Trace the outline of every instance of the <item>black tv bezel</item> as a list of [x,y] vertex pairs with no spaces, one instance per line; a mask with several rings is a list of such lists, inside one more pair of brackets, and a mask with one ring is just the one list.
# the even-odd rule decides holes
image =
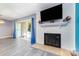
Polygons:
[[57,19],[52,19],[44,21],[42,21],[42,17],[40,22],[54,22],[55,21],[63,18],[63,8],[63,4],[60,4],[58,5],[57,5],[53,7],[43,10],[40,12],[40,17],[41,15],[41,13],[46,10],[53,8],[58,6],[61,5],[62,9],[62,16],[61,14],[62,17]]

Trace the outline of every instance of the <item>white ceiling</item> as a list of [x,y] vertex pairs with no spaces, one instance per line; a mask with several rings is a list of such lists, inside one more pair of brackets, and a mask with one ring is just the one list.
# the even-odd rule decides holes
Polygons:
[[8,19],[9,20],[19,18],[30,15],[35,14],[35,13],[40,11],[54,6],[58,4],[56,3],[57,4],[53,3],[0,3],[0,18]]

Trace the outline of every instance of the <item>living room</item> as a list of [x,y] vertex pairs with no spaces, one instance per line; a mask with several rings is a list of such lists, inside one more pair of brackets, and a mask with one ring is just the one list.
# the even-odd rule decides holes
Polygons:
[[[19,30],[17,30],[17,28],[16,28],[16,22],[24,20],[31,18],[32,24],[31,24],[31,31],[32,31],[30,40],[31,40],[30,43],[31,45],[30,45],[32,48],[34,48],[34,49],[42,50],[43,52],[40,53],[40,52],[37,51],[37,50],[36,50],[38,53],[36,54],[34,52],[32,53],[32,52],[28,52],[29,54],[26,53],[26,54],[23,54],[23,55],[27,55],[28,56],[28,55],[34,55],[35,54],[35,55],[42,55],[42,53],[45,51],[46,53],[49,52],[48,54],[45,55],[50,55],[51,52],[51,55],[52,55],[52,53],[56,54],[56,55],[61,55],[62,56],[64,55],[64,56],[71,56],[71,55],[75,55],[75,51],[76,51],[76,44],[75,43],[77,42],[75,41],[75,5],[76,5],[75,3],[30,3],[30,4],[18,4],[18,3],[16,3],[14,4],[12,3],[12,4],[5,4],[5,3],[2,4],[0,5],[1,7],[0,6],[1,14],[0,17],[1,17],[1,19],[3,19],[4,22],[3,24],[5,26],[0,29],[0,32],[4,32],[4,31],[7,31],[6,33],[6,35],[0,36],[1,38],[2,39],[1,42],[7,42],[8,46],[11,44],[11,45],[13,45],[16,47],[15,45],[18,45],[19,48],[15,49],[15,51],[11,53],[10,51],[13,51],[13,48],[12,49],[10,49],[10,51],[8,50],[9,48],[6,48],[7,50],[6,51],[4,51],[5,49],[3,48],[4,50],[1,50],[5,52],[0,54],[0,55],[20,55],[21,54],[24,48],[25,51],[23,53],[28,50],[30,51],[30,48],[28,48],[29,47],[28,44],[26,44],[27,43],[27,39],[25,38],[26,40],[21,40],[21,39],[19,39],[21,37],[17,38],[17,36],[18,34],[17,34],[17,31],[19,31]],[[23,49],[22,48],[20,52],[16,52],[16,53],[14,53],[15,51],[18,51],[18,49],[20,49],[20,47],[19,46],[21,45]],[[8,40],[5,39],[3,40],[3,38],[9,38]],[[2,43],[1,48],[4,45],[4,43]],[[27,45],[28,47],[27,47],[28,48],[27,50],[26,49],[25,47]],[[2,35],[2,33],[0,33],[0,35]],[[8,54],[6,53],[9,52]],[[18,28],[19,26],[17,26]],[[3,33],[3,34],[5,34],[5,33]],[[12,53],[14,53],[14,54],[12,54]],[[12,47],[12,46],[9,46]],[[11,9],[11,8],[13,8]],[[18,11],[18,10],[20,10]],[[46,13],[48,13],[46,14]],[[43,16],[43,15],[45,15]],[[6,24],[7,23],[7,25]],[[8,25],[10,25],[8,26]],[[5,28],[5,27],[7,27]],[[6,28],[8,28],[6,29]],[[8,30],[10,30],[8,31]],[[10,33],[8,34],[8,33]],[[11,40],[10,39],[11,38]],[[10,42],[9,41],[10,40]],[[15,44],[15,43],[17,43]],[[6,46],[6,44],[5,45]],[[47,15],[48,15],[48,16]],[[50,15],[50,16],[49,15]],[[52,16],[51,15],[52,15]],[[50,16],[51,16],[51,17]],[[5,21],[4,20],[5,20]],[[5,24],[5,25],[4,24]],[[6,25],[6,26],[5,25]],[[2,41],[3,40],[3,41]],[[11,42],[11,43],[10,43]],[[13,42],[13,43],[12,42]],[[24,43],[25,42],[25,43]],[[11,43],[12,43],[12,44]],[[34,50],[33,50],[34,51]],[[19,54],[20,53],[20,54]],[[34,54],[33,54],[34,53]]]

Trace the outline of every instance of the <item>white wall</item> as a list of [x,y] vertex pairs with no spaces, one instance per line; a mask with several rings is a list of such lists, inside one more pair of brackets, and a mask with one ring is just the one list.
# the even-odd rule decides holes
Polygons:
[[1,24],[0,29],[0,38],[12,37],[12,21],[4,20],[4,24]]
[[[71,16],[72,18],[70,23],[66,26],[62,27],[58,26],[57,28],[57,26],[55,27],[51,26],[53,27],[40,27],[42,26],[38,23],[40,19],[40,12],[37,12],[36,17],[36,43],[43,44],[44,44],[44,33],[60,33],[61,35],[61,48],[67,49],[70,50],[75,50],[75,34],[74,36],[75,32],[74,34],[75,30],[75,4],[70,4],[66,3],[68,4],[63,4],[63,19],[62,20],[67,16]],[[52,5],[52,7],[53,7],[53,6]]]

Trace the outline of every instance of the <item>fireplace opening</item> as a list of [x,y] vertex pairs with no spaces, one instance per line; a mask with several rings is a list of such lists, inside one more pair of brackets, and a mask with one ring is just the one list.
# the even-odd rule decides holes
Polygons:
[[57,34],[56,32],[56,34],[48,33],[44,33],[44,44],[47,45],[56,47],[61,48],[61,34]]

